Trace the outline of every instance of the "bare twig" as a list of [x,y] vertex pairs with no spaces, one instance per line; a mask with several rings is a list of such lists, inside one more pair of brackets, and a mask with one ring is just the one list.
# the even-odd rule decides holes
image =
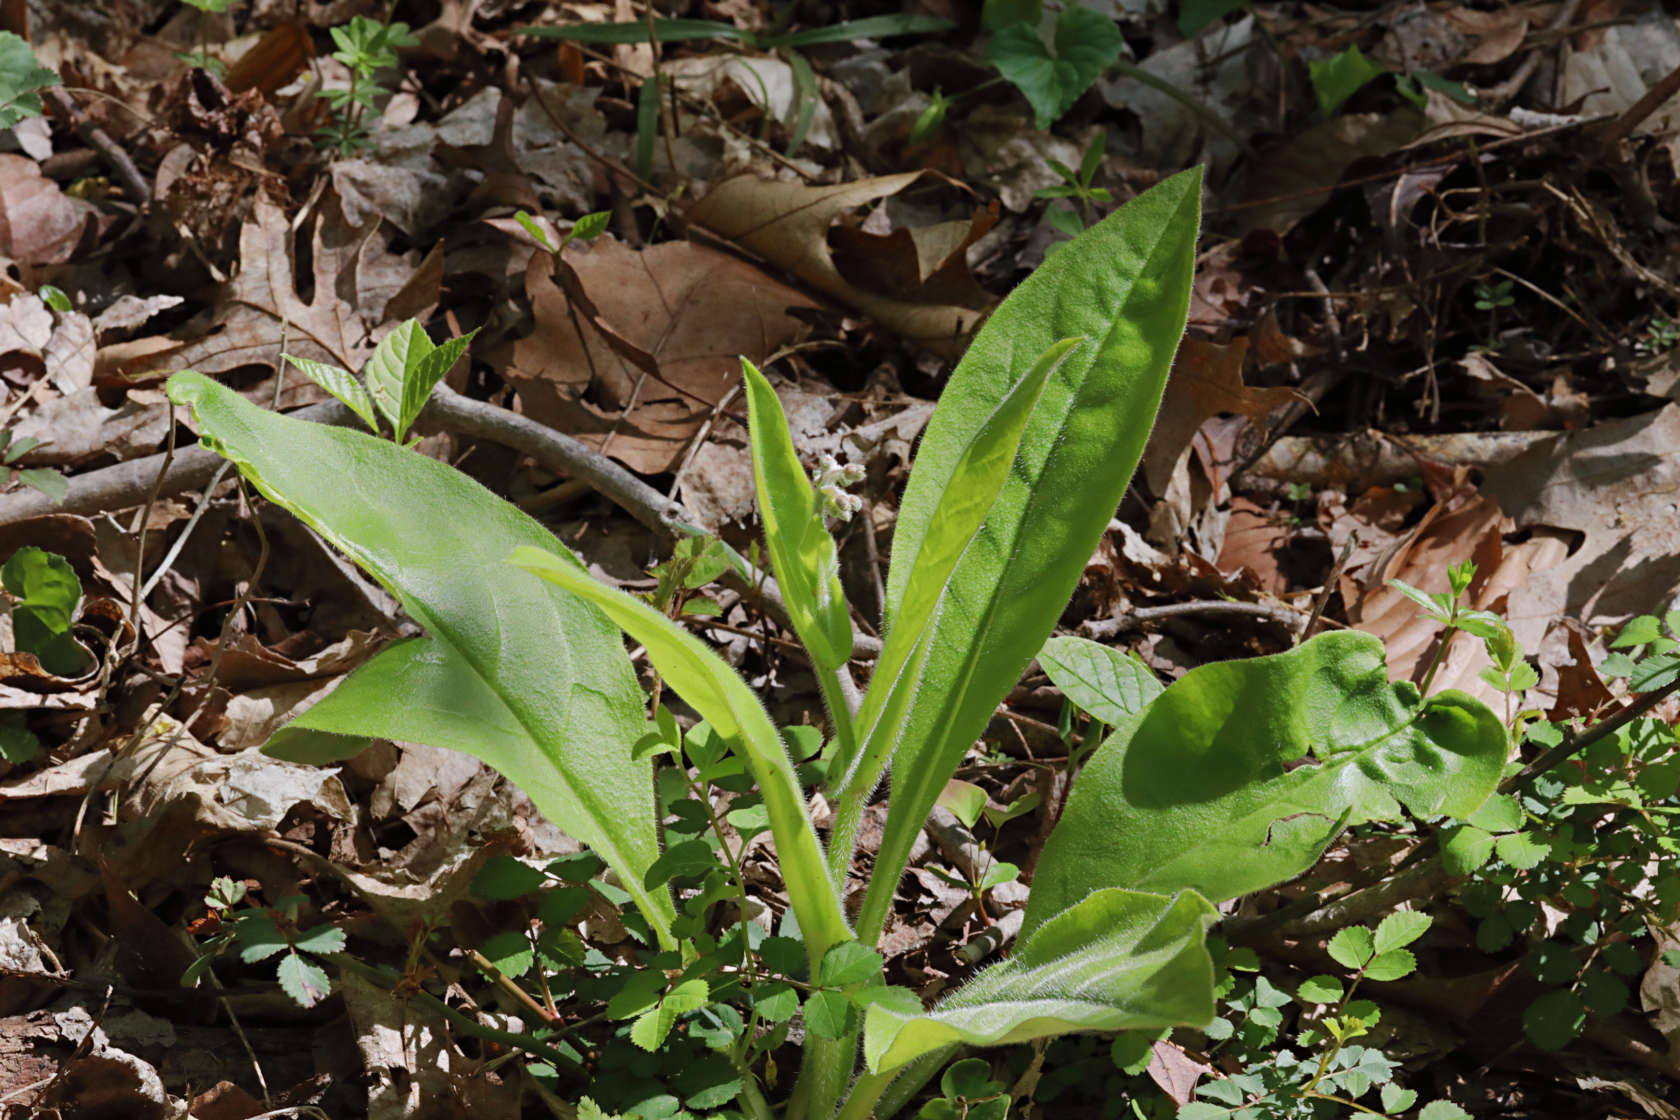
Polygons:
[[83,141],[99,152],[123,186],[124,191],[136,205],[143,208],[152,201],[152,187],[124,149],[117,144],[77,106],[69,94],[62,87],[53,87],[42,91],[43,96],[70,124]]
[[[499,443],[530,456],[546,468],[587,480],[596,490],[667,541],[707,533],[697,517],[616,462],[583,444],[524,416],[488,403],[471,400],[440,385],[423,415],[426,420],[451,431]],[[159,454],[72,478],[65,501],[56,504],[33,490],[0,497],[0,525],[47,513],[84,513],[129,507],[143,502],[155,484],[158,496],[204,486],[224,460],[201,446],[177,451],[167,472],[159,473],[166,457]],[[762,582],[744,579],[730,570],[724,581],[757,598],[764,610],[781,626],[791,628],[785,604],[774,581],[766,576]],[[297,418],[353,428],[361,423],[343,404],[328,402],[290,413]],[[881,640],[863,633],[854,634],[854,655],[866,659],[879,655]]]
[[1238,616],[1262,619],[1284,626],[1293,632],[1299,632],[1309,617],[1288,606],[1227,600],[1193,600],[1188,602],[1131,608],[1111,618],[1088,621],[1080,629],[1085,636],[1095,639],[1107,638],[1134,626],[1169,619],[1199,616]]
[[1315,595],[1307,621],[1300,632],[1299,640],[1304,641],[1311,637],[1322,619],[1323,611],[1358,542],[1358,532],[1351,532],[1319,592]]
[[1680,67],[1675,67],[1620,116],[1604,129],[1600,136],[1601,143],[1607,148],[1623,141],[1665,102],[1680,91]]

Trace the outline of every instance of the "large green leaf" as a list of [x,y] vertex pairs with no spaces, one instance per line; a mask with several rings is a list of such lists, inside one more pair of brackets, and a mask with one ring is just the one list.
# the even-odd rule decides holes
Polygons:
[[846,767],[845,778],[836,785],[836,798],[845,803],[872,792],[901,740],[935,635],[941,605],[963,555],[982,528],[1018,457],[1024,431],[1052,375],[1085,340],[1071,337],[1057,342],[1044,352],[973,435],[959,457],[951,484],[943,492],[918,550],[897,617],[885,643],[859,714],[862,745],[856,760],[836,758],[831,768]]
[[322,762],[354,755],[369,737],[395,738],[463,751],[483,760],[521,787],[555,824],[596,851],[615,870],[663,941],[675,912],[668,894],[643,890],[644,875],[658,855],[651,763],[632,761],[632,745],[645,732],[644,699],[616,626],[576,597],[505,567],[507,553],[521,544],[561,551],[549,530],[454,469],[363,432],[311,424],[267,412],[199,374],[184,371],[168,382],[171,399],[193,407],[205,443],[234,462],[261,491],[322,534],[395,594],[428,636],[390,645],[272,739],[268,752],[295,760]]
[[939,504],[973,435],[1035,363],[1059,338],[1084,337],[1092,341],[1062,363],[1032,414],[1010,477],[959,563],[946,591],[907,731],[892,760],[892,803],[883,843],[861,924],[866,935],[878,930],[913,841],[947,779],[1052,629],[1121,498],[1147,437],[1185,321],[1198,225],[1201,173],[1194,169],[1163,182],[1070,242],[1014,291],[990,318],[953,374],[924,437],[897,521],[888,586],[889,638]]
[[1056,22],[1053,48],[1042,41],[1036,20],[1000,26],[986,50],[986,57],[1008,81],[1016,85],[1034,109],[1036,128],[1046,129],[1067,112],[1100,75],[1124,54],[1126,43],[1119,28],[1111,17],[1076,3],[1063,8]]
[[757,697],[733,669],[709,647],[648,604],[600,582],[546,547],[516,548],[509,561],[592,603],[647,649],[649,657],[666,682],[743,754],[767,809],[783,880],[814,966],[831,946],[851,937],[839,899],[827,876],[825,856],[810,818],[794,768],[782,740]]
[[1203,1026],[1213,1017],[1213,966],[1204,944],[1206,931],[1219,915],[1207,901],[1188,891],[1175,897],[1114,889],[1095,893],[1047,923],[1020,944],[1008,960],[988,968],[931,1011],[924,1012],[913,996],[898,988],[865,992],[864,1056],[872,1073],[887,1072],[935,1049],[955,1043],[999,1045],[1078,1031],[1111,1031],[1184,1025]]
[[851,658],[853,639],[850,619],[840,582],[836,546],[824,523],[822,505],[799,460],[781,404],[773,388],[752,362],[741,360],[749,412],[749,429],[757,497],[772,565],[795,630],[809,653],[819,665],[833,671]]
[[1413,684],[1388,681],[1382,642],[1367,634],[1345,631],[1320,636],[1287,653],[1194,668],[1111,736],[1086,764],[1037,866],[1025,925],[1029,931],[1099,887],[1162,891],[1193,889],[1218,902],[1291,878],[1308,869],[1345,825],[1397,818],[1402,805],[1416,816],[1468,816],[1494,791],[1506,758],[1507,736],[1499,718],[1475,698],[1452,691],[1421,701]]

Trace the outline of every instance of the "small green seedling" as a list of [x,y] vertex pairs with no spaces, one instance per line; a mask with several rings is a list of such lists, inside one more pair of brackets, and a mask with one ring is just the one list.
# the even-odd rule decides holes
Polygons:
[[412,318],[387,333],[363,368],[361,379],[339,366],[287,354],[283,358],[357,414],[374,434],[380,432],[374,406],[392,427],[393,439],[400,443],[439,383],[465,351],[476,330],[434,345],[422,326]]
[[322,90],[319,95],[328,105],[334,118],[331,124],[316,131],[319,139],[344,159],[371,146],[370,134],[365,122],[366,115],[377,107],[378,98],[387,91],[379,82],[379,73],[399,66],[397,49],[418,44],[404,22],[384,22],[357,15],[346,24],[329,29],[336,47],[331,56],[350,71],[350,82],[346,89]]
[[1046,217],[1057,229],[1074,237],[1093,221],[1093,203],[1108,204],[1112,202],[1112,194],[1105,188],[1092,186],[1095,176],[1100,169],[1106,142],[1106,131],[1098,130],[1083,154],[1078,172],[1055,160],[1049,160],[1050,165],[1064,181],[1060,186],[1044,188],[1035,193],[1035,197],[1047,199],[1076,199],[1080,208],[1080,217],[1076,218],[1072,212],[1053,207],[1047,211]]
[[29,545],[17,550],[0,569],[0,579],[10,603],[14,641],[18,652],[32,654],[46,672],[61,676],[76,676],[88,666],[90,657],[73,636],[72,627],[81,601],[82,585],[66,557]]
[[204,69],[219,78],[225,75],[226,69],[225,64],[210,53],[205,38],[208,15],[227,12],[243,0],[182,0],[182,2],[198,11],[197,26],[197,46],[194,51],[177,54],[177,58],[190,65]]
[[28,41],[9,31],[0,33],[0,129],[10,129],[26,118],[42,116],[44,108],[40,95],[40,91],[61,84],[57,73],[40,65]]
[[220,953],[235,948],[241,962],[249,964],[280,956],[275,975],[283,991],[302,1008],[314,1007],[331,993],[330,980],[316,958],[344,952],[346,942],[344,931],[326,923],[303,930],[297,927],[298,912],[306,901],[302,896],[287,896],[268,908],[247,904],[248,885],[224,876],[215,879],[203,900],[208,915],[194,925],[209,935],[199,947],[199,955],[180,978],[183,987],[196,987]]

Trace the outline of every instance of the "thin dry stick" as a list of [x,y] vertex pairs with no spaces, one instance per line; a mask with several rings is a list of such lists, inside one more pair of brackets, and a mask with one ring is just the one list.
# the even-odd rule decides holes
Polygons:
[[[548,469],[582,479],[666,541],[707,533],[696,516],[612,460],[571,437],[494,404],[472,400],[439,385],[422,419],[454,432],[496,442],[526,454]],[[72,478],[65,502],[56,504],[33,490],[0,497],[0,526],[40,514],[128,508],[144,500],[155,484],[159,496],[205,485],[225,460],[200,446],[178,451],[168,470],[160,472],[166,457],[155,455]],[[792,629],[785,603],[773,579],[744,579],[730,570],[724,582],[759,598],[760,606],[782,627]],[[362,423],[346,408],[334,400],[289,413],[295,418],[355,428]],[[879,656],[881,640],[858,632],[854,636],[854,655],[867,660]]]
[[152,200],[152,187],[123,148],[117,144],[77,106],[72,98],[60,86],[42,90],[42,95],[66,118],[80,137],[104,158],[130,198],[138,207],[145,208]]
[[1322,619],[1323,611],[1358,543],[1358,534],[1356,530],[1351,532],[1318,594],[1315,595],[1307,621],[1299,634],[1299,641],[1304,641],[1311,637]]

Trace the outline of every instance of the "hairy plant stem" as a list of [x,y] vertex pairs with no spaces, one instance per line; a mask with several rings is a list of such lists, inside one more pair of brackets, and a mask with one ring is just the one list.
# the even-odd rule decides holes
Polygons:
[[874,1107],[889,1086],[895,1079],[895,1073],[866,1073],[857,1078],[835,1120],[868,1120],[872,1116]]
[[800,1073],[788,1111],[788,1120],[830,1120],[854,1070],[857,1051],[857,1030],[846,1031],[840,1040],[820,1038],[808,1033],[805,1041]]
[[[856,688],[845,665],[830,670],[813,660],[812,665],[823,695],[834,731],[832,760],[839,763],[854,758],[859,748],[855,718],[859,705]],[[837,891],[843,893],[853,853],[862,804],[858,798],[840,797],[840,803],[833,806],[835,821],[827,850],[828,871]]]

